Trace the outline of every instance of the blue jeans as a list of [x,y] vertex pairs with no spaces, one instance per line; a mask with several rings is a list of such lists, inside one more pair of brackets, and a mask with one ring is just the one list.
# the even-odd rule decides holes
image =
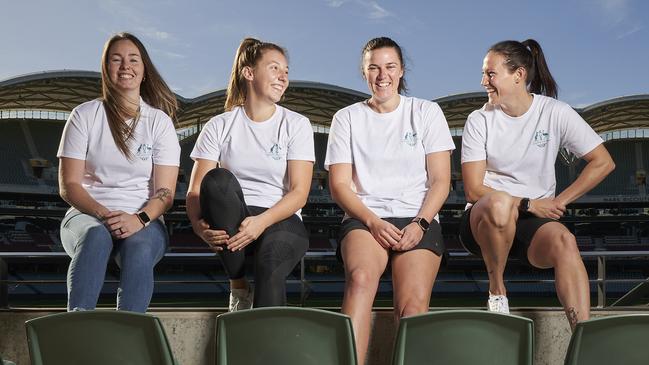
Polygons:
[[168,237],[164,224],[158,219],[154,220],[146,227],[123,240],[114,239],[107,228],[96,218],[73,209],[63,218],[61,225],[61,241],[66,252],[72,258],[68,270],[67,278],[68,300],[68,310],[90,310],[95,309],[105,278],[108,261],[113,256],[120,269],[120,280],[117,292],[117,309],[144,313],[149,305],[153,291],[153,270],[156,263],[163,257],[168,245]]

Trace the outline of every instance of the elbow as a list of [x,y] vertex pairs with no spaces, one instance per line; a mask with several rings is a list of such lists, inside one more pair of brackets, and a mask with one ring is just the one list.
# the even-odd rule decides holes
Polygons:
[[60,198],[66,202],[68,202],[67,194],[67,190],[66,192],[65,188],[61,187],[59,190],[59,194]]
[[467,202],[468,203],[474,204],[479,198],[473,189],[467,188],[465,185],[465,199]]
[[298,202],[300,209],[304,207],[307,204],[308,200],[309,190],[307,189],[308,190],[300,191],[299,198]]
[[614,161],[611,159],[610,158],[607,164],[606,175],[608,175],[615,170],[616,166]]

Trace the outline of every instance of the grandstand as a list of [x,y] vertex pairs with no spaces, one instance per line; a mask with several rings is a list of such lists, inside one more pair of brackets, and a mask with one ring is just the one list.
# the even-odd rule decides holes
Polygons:
[[[100,96],[100,73],[81,71],[52,71],[20,76],[0,82],[0,244],[0,258],[9,264],[6,282],[12,283],[8,288],[11,306],[34,306],[35,298],[48,300],[49,305],[62,306],[65,301],[65,269],[68,263],[58,237],[58,225],[67,205],[58,197],[56,151],[65,121],[74,106]],[[576,110],[603,138],[617,165],[616,170],[598,187],[572,205],[564,221],[577,237],[578,244],[583,251],[598,253],[610,251],[640,252],[640,254],[612,256],[605,262],[607,285],[598,280],[600,259],[596,255],[585,256],[594,298],[603,287],[606,291],[605,305],[620,297],[636,284],[649,276],[649,229],[646,173],[649,169],[649,94],[612,99]],[[332,255],[342,212],[330,199],[323,162],[331,119],[336,110],[370,96],[357,91],[315,82],[292,81],[281,104],[308,117],[315,131],[316,163],[309,201],[302,214],[311,236],[309,257],[293,274],[289,287],[289,297],[292,304],[338,306],[342,296],[343,270]],[[177,130],[181,148],[181,166],[174,209],[166,216],[171,237],[171,256],[160,265],[157,276],[163,283],[157,285],[153,306],[224,306],[227,289],[226,278],[217,261],[193,233],[184,212],[184,197],[193,163],[189,154],[203,125],[213,116],[223,111],[225,89],[191,99],[178,96],[180,108],[177,119]],[[484,104],[487,95],[481,92],[455,95],[436,99],[446,116],[457,150],[452,156],[452,191],[441,213],[441,220],[449,253],[434,289],[432,305],[482,305],[487,282],[482,262],[466,255],[457,241],[455,233],[465,201],[461,177],[460,152],[462,130],[468,114]],[[507,268],[510,296],[518,297],[523,305],[556,305],[552,271],[532,270],[514,261]],[[557,189],[561,190],[577,177],[584,165],[564,150],[556,161]],[[387,275],[378,295],[377,306],[391,306],[391,284]],[[111,284],[106,287],[103,302],[112,305],[115,287]],[[107,281],[116,281],[116,269],[111,267]],[[30,253],[38,258],[25,259]],[[21,281],[28,285],[13,285]]]

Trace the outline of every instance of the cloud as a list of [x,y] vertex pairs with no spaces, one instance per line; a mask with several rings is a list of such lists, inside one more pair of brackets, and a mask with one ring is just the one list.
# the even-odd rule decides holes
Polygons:
[[159,29],[151,25],[152,22],[145,16],[140,15],[147,13],[134,10],[130,3],[128,4],[121,0],[107,0],[101,3],[101,7],[107,12],[113,15],[117,19],[123,19],[125,24],[140,24],[142,25],[133,27],[133,30],[137,35],[141,35],[149,39],[160,41],[168,41],[176,39],[171,33]]
[[363,10],[361,12],[369,19],[376,20],[380,20],[391,17],[396,16],[391,12],[377,3],[376,1],[364,0],[326,0],[327,6],[334,8],[340,8],[346,4],[353,3],[360,7]]
[[341,6],[345,3],[349,1],[347,0],[327,0],[327,5],[331,7],[337,8]]
[[626,31],[623,32],[616,37],[617,41],[618,40],[625,38],[634,34],[644,29],[644,26],[642,25],[636,24],[636,25]]
[[393,14],[373,1],[369,1],[371,2],[366,2],[365,6],[369,7],[371,10],[369,14],[369,18],[372,19],[381,19],[393,16]]
[[612,25],[622,24],[629,16],[629,0],[598,0],[597,2],[604,17],[607,22]]

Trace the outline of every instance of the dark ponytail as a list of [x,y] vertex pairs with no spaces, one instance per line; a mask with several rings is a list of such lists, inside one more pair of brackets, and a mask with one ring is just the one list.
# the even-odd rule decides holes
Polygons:
[[527,76],[526,82],[529,91],[533,93],[545,95],[551,97],[556,98],[558,94],[558,87],[550,72],[542,50],[540,44],[531,38],[522,42],[514,41],[504,41],[497,43],[490,47],[489,51],[503,55],[505,58],[505,64],[512,73],[521,66],[526,70]]

